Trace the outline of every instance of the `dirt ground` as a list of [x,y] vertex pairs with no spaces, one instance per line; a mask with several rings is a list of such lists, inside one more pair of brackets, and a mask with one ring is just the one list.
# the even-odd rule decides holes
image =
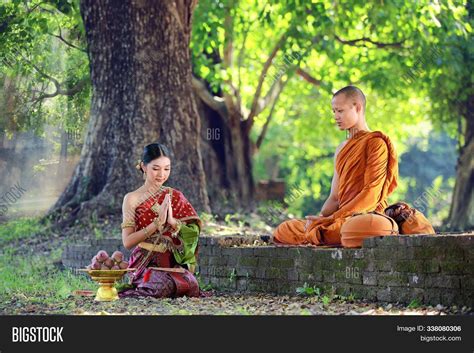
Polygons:
[[422,306],[414,308],[396,304],[387,304],[383,305],[359,300],[349,301],[337,299],[325,304],[319,297],[283,296],[278,296],[267,294],[237,294],[213,292],[210,297],[192,298],[185,297],[172,299],[140,298],[122,298],[113,302],[98,302],[94,300],[94,296],[72,295],[60,300],[44,303],[37,299],[33,301],[25,296],[17,295],[0,303],[0,315],[49,315],[53,314],[70,315],[453,315],[472,315],[472,311],[467,308],[445,307],[439,305],[435,307]]

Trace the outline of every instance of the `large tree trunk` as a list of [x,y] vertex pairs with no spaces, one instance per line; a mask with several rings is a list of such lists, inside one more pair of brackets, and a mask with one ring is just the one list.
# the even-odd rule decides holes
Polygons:
[[80,161],[68,186],[53,209],[53,213],[68,214],[69,220],[90,215],[93,210],[99,215],[119,212],[124,194],[137,188],[143,181],[135,166],[146,144],[158,141],[168,146],[172,155],[172,176],[167,184],[182,190],[198,211],[209,211],[199,140],[200,124],[198,113],[192,94],[189,45],[192,13],[195,3],[191,0],[162,1],[148,0],[122,1],[104,0],[82,0],[80,5],[86,33],[93,91],[91,106],[91,117]]
[[448,227],[453,230],[470,230],[474,229],[474,194],[473,190],[474,184],[474,117],[473,113],[474,109],[474,97],[472,94],[468,99],[465,110],[466,116],[466,128],[464,136],[465,143],[460,152],[460,156],[458,162],[456,176],[456,183],[454,189],[453,196],[448,223]]
[[[465,101],[459,101],[456,108],[460,108],[461,116],[465,119],[466,123],[464,134],[464,145],[461,149],[458,161],[456,175],[456,179],[448,222],[448,227],[452,230],[470,230],[474,229],[474,193],[473,189],[474,185],[474,97],[472,77],[472,70],[473,68],[471,51],[469,49],[470,42],[468,39],[462,49],[462,54],[467,70],[467,75],[461,80],[464,84],[463,91],[468,93]],[[468,1],[466,5],[467,13],[467,21],[472,24],[474,16],[474,7],[472,1]]]
[[[238,211],[247,212],[254,207],[254,183],[252,173],[252,157],[251,150],[252,142],[248,133],[245,129],[245,120],[238,108],[238,104],[224,104],[224,92],[220,87],[216,94],[222,102],[217,104],[212,97],[214,94],[209,83],[202,79],[195,78],[193,82],[195,97],[201,121],[201,149],[206,180],[213,180],[207,186],[210,204],[214,214],[223,215]],[[203,53],[210,61],[211,65],[223,65],[222,59],[218,50],[214,49],[211,53]],[[234,97],[232,101],[239,102],[238,98]]]
[[248,134],[245,130],[245,124],[238,112],[234,112],[235,116],[231,118],[228,111],[217,112],[211,108],[196,95],[196,100],[202,125],[201,146],[204,168],[207,180],[214,181],[208,184],[208,189],[210,204],[214,213],[221,215],[238,211],[247,211],[253,207],[254,197],[254,182],[252,176],[251,151],[252,143]]

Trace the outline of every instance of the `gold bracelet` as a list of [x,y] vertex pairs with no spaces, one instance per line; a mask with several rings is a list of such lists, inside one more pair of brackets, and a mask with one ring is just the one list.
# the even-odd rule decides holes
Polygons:
[[129,227],[134,227],[134,229],[136,225],[134,221],[130,220],[128,221],[126,221],[121,224],[121,228],[123,229]]
[[146,226],[143,228],[144,233],[146,238],[145,239],[149,238],[149,234],[147,229]]
[[159,228],[163,225],[159,223],[159,219],[160,218],[156,217],[155,218],[153,221],[153,222],[157,228],[157,229],[161,229]]
[[176,220],[176,228],[173,228],[174,230],[171,235],[173,238],[177,237],[183,224],[184,223],[180,220]]

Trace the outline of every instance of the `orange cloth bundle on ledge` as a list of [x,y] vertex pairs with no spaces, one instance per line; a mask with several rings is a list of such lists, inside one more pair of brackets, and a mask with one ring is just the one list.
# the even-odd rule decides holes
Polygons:
[[415,209],[410,207],[407,203],[399,202],[398,203],[391,205],[385,209],[385,214],[390,217],[394,219],[397,223],[400,230],[400,234],[435,234],[434,229],[429,221],[422,213]]

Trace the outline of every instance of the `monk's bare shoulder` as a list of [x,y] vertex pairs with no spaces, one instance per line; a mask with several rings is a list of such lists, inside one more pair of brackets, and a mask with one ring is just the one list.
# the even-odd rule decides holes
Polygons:
[[338,158],[337,157],[339,153],[346,144],[347,142],[347,140],[344,141],[340,144],[338,146],[335,151],[335,155],[334,158]]

